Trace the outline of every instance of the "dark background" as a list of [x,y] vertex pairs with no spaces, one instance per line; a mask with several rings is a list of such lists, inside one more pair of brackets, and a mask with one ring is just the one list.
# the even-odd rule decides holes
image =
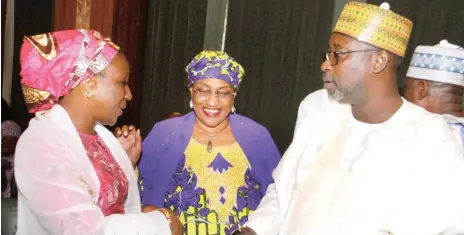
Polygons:
[[[235,58],[244,66],[246,73],[236,100],[237,112],[255,120],[268,128],[281,152],[285,151],[291,140],[299,104],[304,97],[311,92],[321,88],[320,53],[325,52],[331,29],[334,5],[334,0],[229,0],[228,21],[225,50]],[[123,48],[131,64],[131,88],[133,92],[134,100],[127,111],[120,120],[119,124],[138,124],[145,136],[157,120],[161,120],[169,113],[175,111],[188,112],[189,96],[184,68],[195,55],[202,50],[205,38],[205,30],[208,0],[139,0],[135,1],[119,0],[115,2],[118,10],[114,14],[113,40]],[[411,19],[415,23],[405,60],[401,68],[400,81],[404,76],[413,50],[418,44],[434,45],[444,38],[455,44],[464,45],[464,0],[402,0],[391,2],[392,10]],[[19,81],[19,51],[23,36],[53,31],[54,0],[15,0],[15,54],[14,59],[14,70],[12,98],[12,108],[21,117],[20,124],[26,127],[29,116],[24,104]],[[384,0],[368,0],[368,3],[379,4]],[[4,25],[4,14],[2,10],[2,28]]]

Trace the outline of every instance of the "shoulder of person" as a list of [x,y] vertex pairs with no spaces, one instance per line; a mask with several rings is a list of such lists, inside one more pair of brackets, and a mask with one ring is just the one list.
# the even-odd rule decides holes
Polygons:
[[239,127],[241,131],[242,130],[246,130],[246,131],[248,135],[265,136],[270,136],[270,134],[266,127],[252,119],[248,117],[238,114],[231,114],[230,117],[235,125],[235,127]]
[[406,106],[405,112],[403,116],[405,123],[412,128],[418,133],[433,132],[449,129],[447,123],[443,116],[438,114],[432,113],[428,111],[421,107],[407,101],[403,104]]
[[19,164],[23,163],[28,164],[32,162],[48,162],[53,159],[57,161],[69,161],[71,158],[72,150],[77,144],[81,144],[80,142],[76,143],[71,135],[65,130],[54,124],[52,120],[45,118],[39,118],[41,117],[31,120],[29,126],[21,135],[16,146],[15,157],[15,161]]
[[410,128],[411,137],[411,141],[415,142],[422,149],[426,151],[435,149],[449,150],[460,149],[455,137],[442,115],[431,113],[421,107],[408,103],[405,104],[409,106],[406,114],[406,128]]
[[49,116],[48,112],[36,113],[36,117],[32,118],[29,123],[28,128],[22,133],[20,137],[20,141],[40,140],[41,143],[43,141],[58,140],[66,131],[62,129],[57,125],[55,124],[53,119]]
[[447,123],[443,118],[441,115],[433,114],[430,113],[429,115],[424,115],[424,118],[420,119],[417,123],[416,128],[417,133],[423,134],[427,134],[427,138],[435,139],[440,137],[445,138],[454,138],[450,129]]
[[171,132],[174,130],[179,128],[186,123],[188,119],[192,118],[191,115],[195,115],[191,112],[179,117],[177,117],[171,118],[160,121],[156,123],[155,124],[152,129],[151,132],[160,133],[164,133]]
[[230,118],[236,119],[234,121],[239,123],[243,125],[247,125],[258,128],[263,129],[265,129],[265,127],[251,118],[240,114],[234,113],[235,114],[230,114]]

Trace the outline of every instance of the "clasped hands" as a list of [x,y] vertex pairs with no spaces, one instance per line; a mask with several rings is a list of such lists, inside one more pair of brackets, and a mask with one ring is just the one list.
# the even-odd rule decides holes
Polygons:
[[[114,134],[119,141],[125,151],[129,157],[132,164],[135,167],[137,163],[140,158],[142,149],[142,140],[140,132],[140,129],[138,129],[133,125],[125,126],[115,128]],[[154,206],[150,205],[146,205],[142,207],[142,212],[146,213],[154,211],[159,211],[164,214],[169,222],[172,235],[182,235],[184,231],[184,227],[178,218],[175,213],[168,209],[161,208]]]
[[125,126],[115,128],[114,133],[114,134],[119,141],[125,151],[129,157],[132,164],[135,167],[137,163],[140,158],[142,149],[142,138],[140,133],[140,129],[135,129],[137,128],[133,125],[123,125]]
[[180,221],[175,213],[171,210],[163,208],[161,208],[151,205],[146,205],[142,206],[142,213],[146,213],[154,211],[158,211],[162,212],[164,211],[168,213],[164,215],[166,216],[166,217],[169,221],[171,231],[172,235],[182,235],[184,232],[184,227]]

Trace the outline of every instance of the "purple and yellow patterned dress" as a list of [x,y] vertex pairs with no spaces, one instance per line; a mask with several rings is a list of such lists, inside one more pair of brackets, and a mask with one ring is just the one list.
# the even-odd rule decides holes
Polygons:
[[140,173],[140,192],[142,204],[170,208],[177,213],[185,224],[185,235],[225,235],[229,234],[247,221],[249,214],[256,209],[268,187],[273,182],[272,173],[280,159],[280,154],[268,131],[262,126],[250,119],[238,114],[230,114],[229,123],[237,143],[227,146],[213,146],[213,150],[209,154],[206,146],[198,143],[192,137],[195,120],[195,114],[191,112],[183,116],[170,119],[157,123],[150,132],[143,142],[142,156],[138,165]]
[[263,195],[257,182],[250,173],[250,165],[247,158],[238,143],[226,146],[215,146],[211,152],[206,151],[206,146],[198,143],[192,137],[184,153],[185,157],[178,165],[171,182],[165,201],[165,206],[178,214],[185,227],[185,235],[226,235],[230,234],[246,222],[249,214],[256,209]]

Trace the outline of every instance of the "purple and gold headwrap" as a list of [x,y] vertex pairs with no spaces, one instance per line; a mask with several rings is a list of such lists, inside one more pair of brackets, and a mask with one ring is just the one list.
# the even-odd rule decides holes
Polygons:
[[185,70],[188,75],[189,86],[196,82],[203,79],[210,78],[220,79],[229,83],[235,88],[237,88],[245,74],[243,67],[238,63],[230,56],[227,53],[219,51],[203,51],[197,54]]

